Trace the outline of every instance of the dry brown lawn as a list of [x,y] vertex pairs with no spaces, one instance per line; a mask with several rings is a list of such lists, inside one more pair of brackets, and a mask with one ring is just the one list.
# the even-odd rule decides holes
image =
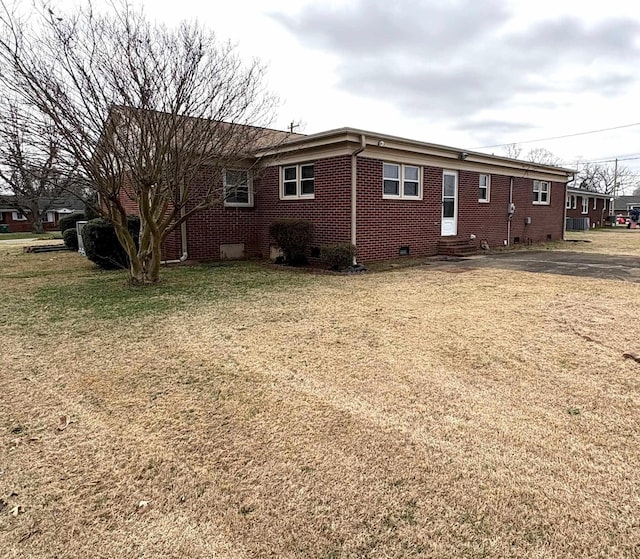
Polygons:
[[[303,558],[640,557],[640,365],[621,354],[640,350],[637,331],[640,284],[550,275],[428,266],[351,277],[319,276],[272,270],[253,264],[171,270],[161,291],[150,290],[148,306],[123,286],[119,273],[97,272],[77,254],[25,254],[0,246],[0,286],[5,313],[0,322],[0,453],[0,555],[4,557],[57,558],[78,557]],[[72,421],[63,431],[56,428],[62,414]]]
[[603,253],[617,255],[630,255],[640,257],[640,229],[631,230],[624,227],[617,227],[609,229],[606,228],[594,231],[584,232],[571,232],[567,233],[567,238],[571,240],[586,241],[590,242],[581,242],[559,243],[558,249],[563,250],[575,250],[587,252]]

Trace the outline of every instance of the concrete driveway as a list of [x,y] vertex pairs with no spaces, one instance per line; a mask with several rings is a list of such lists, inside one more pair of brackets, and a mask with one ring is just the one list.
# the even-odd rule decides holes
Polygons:
[[491,253],[465,259],[455,262],[457,266],[477,268],[484,267],[532,272],[578,276],[628,281],[640,283],[640,260],[636,260],[632,257],[564,251],[544,251],[528,250],[526,251],[502,252]]

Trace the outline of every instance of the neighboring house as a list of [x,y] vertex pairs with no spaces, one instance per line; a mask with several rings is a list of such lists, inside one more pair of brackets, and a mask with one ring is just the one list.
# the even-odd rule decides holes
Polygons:
[[[71,213],[84,210],[84,205],[82,201],[75,197],[70,197],[64,198],[48,199],[43,199],[39,202],[41,208],[48,208],[43,222],[43,226],[46,231],[49,231],[58,229],[59,219]],[[4,225],[8,226],[9,232],[31,232],[32,228],[31,224],[26,216],[21,213],[12,202],[14,198],[12,195],[2,195],[0,198],[0,225]]]
[[200,212],[188,220],[185,227],[174,232],[165,246],[164,258],[215,259],[231,257],[270,257],[276,249],[268,233],[271,222],[283,218],[302,218],[312,221],[315,227],[315,240],[311,253],[316,256],[323,245],[339,242],[350,242],[357,246],[359,262],[394,258],[400,255],[427,256],[446,251],[446,245],[458,243],[478,247],[482,244],[492,247],[563,239],[566,185],[572,174],[571,170],[348,128],[343,128],[311,135],[293,137],[273,147],[256,149],[252,165],[260,170],[256,173],[248,172],[246,164],[227,169],[204,168],[195,183],[218,184],[227,191],[226,200],[216,207]]
[[621,215],[626,218],[629,217],[629,211],[635,208],[640,208],[640,196],[621,196],[614,199],[614,213],[617,215]]
[[567,230],[577,229],[582,230],[604,226],[609,216],[613,214],[613,199],[611,195],[592,192],[579,189],[567,188],[566,206]]

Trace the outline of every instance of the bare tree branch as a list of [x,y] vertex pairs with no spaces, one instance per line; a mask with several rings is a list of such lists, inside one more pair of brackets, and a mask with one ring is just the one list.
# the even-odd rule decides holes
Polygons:
[[[218,42],[214,34],[196,23],[182,23],[173,29],[149,22],[143,13],[132,8],[126,1],[113,4],[110,13],[98,13],[90,4],[69,15],[48,4],[34,23],[20,18],[3,4],[0,16],[0,61],[3,86],[31,107],[32,112],[51,122],[61,140],[58,149],[66,165],[78,165],[100,196],[102,214],[113,223],[119,239],[129,254],[132,283],[157,282],[163,241],[179,224],[196,212],[223,202],[221,172],[226,166],[251,166],[255,160],[251,155],[257,146],[279,143],[284,135],[268,128],[277,101],[263,89],[264,68],[256,59],[244,65],[232,44]],[[138,250],[126,226],[127,198],[139,208],[141,225]],[[215,169],[220,180],[205,180],[207,169]]]

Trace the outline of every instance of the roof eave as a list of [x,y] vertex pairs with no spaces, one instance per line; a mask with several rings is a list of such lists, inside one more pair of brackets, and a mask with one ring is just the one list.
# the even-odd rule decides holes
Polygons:
[[537,171],[561,177],[566,181],[571,176],[575,174],[575,170],[571,169],[535,163],[482,153],[438,144],[434,144],[365,130],[345,127],[326,131],[290,140],[277,146],[256,151],[256,157],[267,157],[308,150],[345,142],[360,145],[361,137],[365,137],[366,147],[373,147],[399,150],[456,161],[465,161],[471,163],[494,165],[511,169],[515,172]]

